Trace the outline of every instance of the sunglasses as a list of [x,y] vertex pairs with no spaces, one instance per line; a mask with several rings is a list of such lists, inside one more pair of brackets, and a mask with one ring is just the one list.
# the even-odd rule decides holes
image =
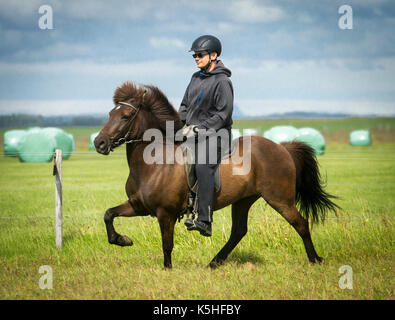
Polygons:
[[210,54],[207,52],[203,53],[196,53],[191,56],[194,58],[198,58],[196,57],[201,58],[204,56]]

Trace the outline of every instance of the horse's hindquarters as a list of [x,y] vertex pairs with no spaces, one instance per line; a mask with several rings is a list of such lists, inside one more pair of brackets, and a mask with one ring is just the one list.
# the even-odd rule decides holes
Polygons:
[[241,199],[257,194],[255,186],[255,180],[253,158],[251,150],[252,145],[255,143],[253,137],[243,137],[238,140],[235,149],[230,157],[225,157],[221,162],[220,168],[221,186],[220,190],[216,195],[215,210],[217,210],[233,203]]

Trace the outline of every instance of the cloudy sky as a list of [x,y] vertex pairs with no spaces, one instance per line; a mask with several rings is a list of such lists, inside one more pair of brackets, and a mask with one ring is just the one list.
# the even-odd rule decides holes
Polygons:
[[[196,65],[188,51],[194,39],[203,34],[212,34],[221,39],[223,46],[222,62],[231,69],[235,93],[235,103],[247,115],[257,115],[293,111],[346,112],[356,114],[395,115],[395,0],[318,0],[314,1],[212,0],[186,1],[147,0],[109,1],[86,0],[82,1],[38,0],[0,0],[0,113],[70,114],[107,113],[111,107],[111,98],[116,87],[126,81],[155,85],[162,89],[177,109]],[[352,29],[341,29],[338,24],[343,15],[339,9],[344,3],[352,8]],[[43,4],[52,7],[53,29],[41,29],[39,23],[46,12],[38,10]]]

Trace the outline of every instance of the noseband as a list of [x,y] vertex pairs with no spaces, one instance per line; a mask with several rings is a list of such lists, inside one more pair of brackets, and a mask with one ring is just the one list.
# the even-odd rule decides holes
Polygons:
[[[124,143],[126,143],[126,144],[135,142],[142,141],[142,139],[129,139],[129,136],[131,131],[133,127],[133,124],[140,110],[141,105],[137,107],[131,104],[124,102],[118,102],[118,107],[120,107],[120,105],[124,105],[134,109],[136,111],[132,118],[131,119],[128,124],[130,126],[128,131],[125,135],[125,136],[120,138],[117,140],[115,140],[115,137],[111,136],[106,133],[102,131],[99,132],[104,135],[105,135],[109,138],[110,142],[110,151]],[[144,100],[144,95],[143,98]]]

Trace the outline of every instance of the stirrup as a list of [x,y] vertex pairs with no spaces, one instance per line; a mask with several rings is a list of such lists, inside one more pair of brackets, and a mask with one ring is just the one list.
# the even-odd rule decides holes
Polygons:
[[[186,215],[187,219],[190,219],[195,220],[196,217],[198,212],[197,209],[198,206],[197,201],[197,194],[194,195],[193,192],[189,192],[188,194],[187,207]],[[191,215],[192,217],[192,218],[190,217]]]

